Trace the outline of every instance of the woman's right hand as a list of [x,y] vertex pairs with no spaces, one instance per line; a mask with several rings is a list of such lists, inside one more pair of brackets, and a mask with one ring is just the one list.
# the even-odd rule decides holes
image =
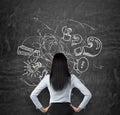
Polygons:
[[45,108],[43,107],[40,108],[40,111],[44,113],[46,113],[50,107],[52,105],[49,105],[49,106]]
[[80,112],[81,110],[81,108],[73,106],[72,104],[69,105],[72,107],[75,112]]

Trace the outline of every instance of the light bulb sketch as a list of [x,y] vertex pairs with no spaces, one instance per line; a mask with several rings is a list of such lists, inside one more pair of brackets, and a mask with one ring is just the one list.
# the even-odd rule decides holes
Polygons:
[[33,61],[31,58],[29,61],[28,59],[25,63],[24,61],[25,67],[24,65],[25,70],[24,68],[25,73],[22,75],[30,75],[32,78],[34,73],[36,74],[34,76],[36,77],[39,73],[38,69],[42,67],[42,66],[41,62],[37,62],[37,59],[33,59]]
[[[68,60],[68,62],[71,68],[70,69],[70,70],[74,70],[77,74],[82,74],[82,73],[87,71],[89,67],[89,61],[87,57],[93,57],[98,56],[102,49],[102,43],[99,38],[98,38],[94,36],[88,36],[87,33],[86,27],[87,27],[92,31],[96,30],[95,29],[89,25],[84,23],[79,22],[72,19],[65,19],[67,20],[59,21],[61,22],[57,25],[55,29],[50,28],[48,25],[44,24],[44,28],[40,30],[39,27],[37,31],[39,34],[39,36],[32,36],[25,38],[25,39],[20,46],[18,46],[17,50],[17,54],[20,55],[27,57],[24,61],[24,69],[23,78],[24,80],[24,76],[28,76],[30,78],[39,78],[40,81],[45,74],[49,73],[51,67],[53,56],[55,53],[60,52],[64,53],[66,56]],[[25,83],[29,84],[28,83],[25,79]]]

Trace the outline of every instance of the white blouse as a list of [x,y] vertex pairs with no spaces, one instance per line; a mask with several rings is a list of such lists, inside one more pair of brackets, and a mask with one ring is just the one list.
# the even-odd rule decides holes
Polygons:
[[50,84],[50,75],[48,74],[44,76],[44,77],[35,88],[32,92],[31,91],[30,97],[32,101],[36,107],[36,109],[41,109],[39,108],[43,107],[39,100],[38,101],[38,97],[37,97],[42,90],[47,87],[49,91],[50,95],[50,101],[49,103],[70,102],[71,104],[71,92],[74,87],[76,87],[84,96],[83,100],[82,101],[79,105],[79,106],[81,109],[85,108],[85,107],[88,103],[92,96],[91,92],[87,89],[85,85],[73,74],[71,74],[71,83],[70,83],[63,89],[59,91],[55,91],[51,85]]

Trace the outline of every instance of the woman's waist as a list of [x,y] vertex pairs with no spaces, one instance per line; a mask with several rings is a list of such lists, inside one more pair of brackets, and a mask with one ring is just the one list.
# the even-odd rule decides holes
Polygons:
[[50,103],[64,103],[65,102],[70,103],[71,101],[70,97],[69,96],[65,97],[60,97],[62,96],[58,97],[60,96],[56,97],[51,97],[50,99]]
[[57,105],[55,106],[60,105],[70,105],[72,103],[70,102],[53,102],[49,104],[53,105]]

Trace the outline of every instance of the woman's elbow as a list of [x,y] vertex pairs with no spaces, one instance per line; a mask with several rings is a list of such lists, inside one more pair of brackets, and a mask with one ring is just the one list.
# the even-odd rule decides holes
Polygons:
[[33,93],[30,94],[30,99],[33,99],[34,97]]
[[88,95],[90,99],[92,98],[92,94],[93,93],[89,92],[89,95]]

